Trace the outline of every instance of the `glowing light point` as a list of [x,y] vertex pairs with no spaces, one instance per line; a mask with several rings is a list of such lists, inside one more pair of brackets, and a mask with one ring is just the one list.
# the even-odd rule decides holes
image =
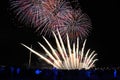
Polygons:
[[36,76],[37,75],[41,74],[42,71],[38,69],[36,69],[35,72]]
[[19,74],[20,74],[21,69],[19,68],[17,68],[16,73]]

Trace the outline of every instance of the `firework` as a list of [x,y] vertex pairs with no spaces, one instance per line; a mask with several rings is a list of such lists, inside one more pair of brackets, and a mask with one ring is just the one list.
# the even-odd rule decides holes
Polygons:
[[42,34],[44,31],[44,35],[49,34],[50,35],[53,30],[57,30],[58,28],[65,27],[63,25],[64,19],[61,19],[61,17],[63,17],[70,12],[71,8],[71,6],[69,6],[69,2],[67,2],[64,0],[45,0],[47,1],[43,1],[42,6],[44,14],[44,15],[46,18],[47,23],[45,24],[41,32]]
[[16,15],[16,16],[18,19],[18,21],[22,22],[28,25],[28,24],[31,25],[35,25],[33,26],[37,27],[43,23],[45,23],[45,21],[44,17],[42,13],[43,12],[42,7],[42,2],[41,1],[43,0],[12,0],[10,1],[11,3],[11,10],[13,10]]
[[44,31],[44,35],[46,35],[47,32],[51,32],[51,30],[54,30],[58,28],[58,27],[62,27],[62,23],[59,23],[64,21],[59,19],[61,18],[59,17],[62,17],[68,13],[69,13],[69,12],[71,8],[69,5],[69,3],[63,0],[11,0],[10,3],[11,1],[10,5],[11,3],[11,10],[13,10],[16,15],[16,16],[20,22],[27,24],[27,25],[32,26],[37,30],[35,31],[39,31],[41,29],[43,30],[39,32],[42,34]]
[[57,34],[59,35],[57,35],[53,32],[54,37],[56,42],[57,48],[58,49],[53,48],[53,47],[45,37],[43,37],[45,41],[48,45],[51,50],[51,52],[43,45],[40,43],[39,44],[44,50],[48,56],[49,58],[46,57],[37,52],[29,47],[23,44],[22,45],[28,49],[39,57],[44,60],[49,64],[58,69],[69,69],[67,70],[76,69],[84,69],[82,68],[88,69],[92,68],[94,65],[94,63],[99,59],[94,59],[97,54],[95,54],[95,51],[90,52],[90,50],[89,48],[85,54],[85,51],[84,51],[86,40],[84,41],[83,46],[81,50],[79,50],[79,38],[77,38],[77,44],[73,43],[73,46],[71,47],[68,33],[66,36],[67,36],[67,46],[66,48],[63,42],[62,38],[58,30],[57,29]]
[[18,17],[18,20],[28,25],[29,26],[33,26],[36,30],[36,32],[40,32],[40,34],[44,33],[43,35],[49,34],[47,35],[51,36],[52,31],[57,32],[57,28],[59,30],[61,35],[64,39],[65,43],[66,41],[66,34],[67,32],[72,42],[76,41],[77,37],[80,37],[81,40],[85,39],[88,35],[89,32],[91,28],[91,23],[90,19],[87,15],[87,14],[84,13],[83,14],[81,9],[75,10],[71,7],[69,2],[67,2],[64,0],[11,0],[11,9],[15,12],[17,17]]
[[61,36],[65,39],[63,40],[66,40],[66,38],[65,34],[68,33],[69,37],[72,42],[76,41],[77,37],[80,37],[80,40],[84,40],[88,35],[88,34],[92,28],[91,25],[91,21],[87,14],[83,13],[82,13],[81,9],[77,10],[73,10],[70,12],[68,12],[70,13],[62,18],[64,19],[63,26],[65,26],[60,28],[60,30],[59,28]]

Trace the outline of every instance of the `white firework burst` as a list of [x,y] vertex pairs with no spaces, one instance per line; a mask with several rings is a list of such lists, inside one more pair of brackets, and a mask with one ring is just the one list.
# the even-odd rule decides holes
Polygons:
[[85,46],[86,40],[85,40],[81,49],[79,51],[79,38],[77,38],[77,44],[73,43],[73,47],[70,46],[70,43],[68,33],[67,36],[67,45],[66,49],[60,34],[58,30],[57,29],[57,34],[59,35],[57,35],[53,32],[54,37],[56,42],[57,48],[58,49],[54,49],[53,47],[45,37],[43,37],[45,41],[48,45],[51,50],[50,52],[45,46],[38,42],[39,44],[44,50],[50,59],[49,59],[37,52],[31,48],[23,44],[22,45],[28,49],[39,57],[45,61],[49,64],[58,69],[69,69],[67,70],[76,69],[80,69],[78,70],[85,68],[83,69],[87,69],[86,70],[91,68],[95,65],[93,64],[99,59],[95,59],[95,57],[97,54],[96,55],[95,51],[90,52],[90,50],[89,48],[85,54],[85,51],[84,50]]

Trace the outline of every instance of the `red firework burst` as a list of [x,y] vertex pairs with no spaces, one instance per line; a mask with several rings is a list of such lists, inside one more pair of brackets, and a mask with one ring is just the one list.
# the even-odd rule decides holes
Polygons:
[[63,24],[64,20],[60,18],[63,17],[70,12],[71,8],[72,9],[70,5],[69,7],[69,3],[64,1],[65,0],[47,0],[43,2],[42,5],[45,17],[46,17],[46,21],[48,21],[44,26],[44,27],[41,32],[44,32],[44,35],[47,35],[45,34],[50,32],[51,34],[51,30],[57,30],[57,28],[62,27],[63,27]]
[[91,29],[91,22],[89,17],[84,13],[82,13],[81,9],[75,10],[70,6],[69,2],[67,2],[64,0],[16,0],[12,1],[9,2],[11,2],[11,6],[14,11],[18,17],[19,21],[20,21],[28,25],[28,26],[32,26],[37,30],[35,31],[40,32],[40,34],[46,35],[46,34],[50,35],[51,31],[52,31],[56,32],[57,28],[59,30],[62,37],[63,37],[65,41],[66,39],[65,35],[67,32],[71,40],[72,41],[76,40],[77,37],[80,37],[81,39],[81,40],[87,37],[87,36],[89,32],[90,27]]
[[[35,30],[38,31],[42,28],[42,32],[41,30],[40,33],[43,33],[43,31],[45,36],[47,32],[51,32],[51,30],[55,30],[58,26],[55,25],[62,24],[59,22],[62,21],[58,18],[63,17],[64,17],[64,14],[65,16],[67,12],[68,14],[71,8],[69,5],[69,3],[64,1],[65,0],[17,0],[11,1],[13,0],[9,1],[11,2],[11,9],[14,10],[15,13],[19,21],[28,25],[29,23],[29,26],[32,26],[37,29]],[[59,25],[60,28],[61,25]]]
[[16,0],[14,1],[10,1],[11,3],[11,9],[15,11],[14,12],[16,15],[19,21],[20,21],[28,25],[29,23],[29,25],[33,25],[34,23],[34,27],[37,27],[43,23],[45,23],[45,21],[42,11],[43,13],[42,7],[41,3],[42,5],[42,1],[40,0]]
[[77,10],[73,10],[66,15],[66,16],[60,18],[64,20],[63,24],[62,22],[63,26],[64,27],[59,28],[60,33],[61,35],[64,39],[65,41],[66,39],[65,35],[66,36],[65,34],[68,33],[69,37],[70,37],[71,41],[74,41],[78,38],[76,37],[80,37],[81,40],[85,39],[88,35],[89,31],[90,33],[91,25],[91,21],[87,14],[83,13],[82,13],[81,9]]

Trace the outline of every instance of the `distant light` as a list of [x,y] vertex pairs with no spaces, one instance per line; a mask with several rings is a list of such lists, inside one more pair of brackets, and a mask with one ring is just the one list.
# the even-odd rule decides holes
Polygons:
[[14,72],[14,67],[10,67],[11,74],[12,73]]
[[86,71],[87,78],[88,77],[90,77],[91,73],[91,71]]
[[16,73],[19,74],[21,70],[19,69],[21,68],[17,68]]
[[5,70],[3,65],[2,67],[1,65],[0,70],[1,73],[4,69]]
[[36,69],[35,72],[36,76],[37,75],[41,74],[42,71],[38,69]]
[[115,68],[114,70],[114,78],[116,78],[117,74],[117,72]]
[[58,70],[54,67],[51,69],[54,71]]
[[58,72],[56,68],[53,68],[54,75],[56,75],[57,77],[58,73]]

